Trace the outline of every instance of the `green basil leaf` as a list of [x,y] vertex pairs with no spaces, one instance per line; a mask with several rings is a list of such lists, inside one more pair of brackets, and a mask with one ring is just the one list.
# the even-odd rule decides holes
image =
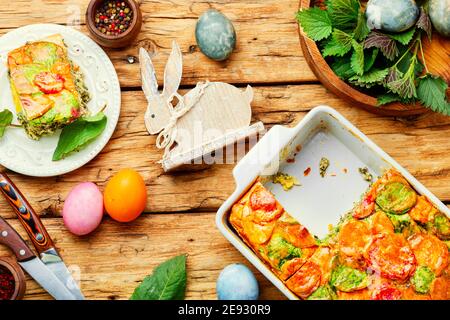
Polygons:
[[103,112],[100,112],[93,116],[79,118],[67,126],[63,128],[56,148],[53,155],[53,161],[57,161],[62,159],[72,152],[77,151],[96,138],[104,131],[107,123],[107,119]]
[[184,254],[173,258],[157,266],[152,274],[146,277],[143,281],[135,290],[129,300],[182,300],[185,298],[186,280],[186,256]]
[[8,126],[12,123],[13,117],[12,113],[10,110],[6,109],[0,112],[0,138],[3,137],[4,134],[7,126]]

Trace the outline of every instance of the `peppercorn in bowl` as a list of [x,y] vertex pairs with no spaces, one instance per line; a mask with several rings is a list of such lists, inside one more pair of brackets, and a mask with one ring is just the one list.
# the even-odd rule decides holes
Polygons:
[[128,46],[137,36],[140,31],[142,24],[142,15],[139,6],[135,1],[131,0],[113,1],[115,0],[92,0],[90,3],[86,12],[86,23],[92,37],[96,42],[105,47],[114,48],[118,48]]

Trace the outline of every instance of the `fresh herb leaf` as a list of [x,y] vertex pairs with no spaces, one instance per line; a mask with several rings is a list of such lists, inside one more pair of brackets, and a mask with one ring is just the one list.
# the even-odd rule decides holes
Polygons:
[[[402,73],[406,73],[408,70],[410,66],[410,61],[416,56],[407,48],[405,48],[405,51],[402,59],[398,61],[397,67]],[[415,59],[414,72],[414,76],[417,77],[422,73],[423,69],[423,64],[417,59]]]
[[370,30],[367,25],[367,21],[364,12],[360,11],[359,10],[358,15],[356,27],[354,31],[354,38],[359,41],[361,41],[367,37],[370,32]]
[[330,17],[334,27],[343,30],[353,30],[357,22],[360,9],[360,4],[358,0],[327,0],[326,4]]
[[13,115],[11,111],[7,109],[6,109],[0,112],[0,138],[3,137],[4,134],[7,126],[8,126],[12,123],[13,117]]
[[348,56],[341,58],[336,58],[334,62],[331,65],[332,70],[334,71],[336,75],[342,79],[347,79],[351,77],[356,74],[355,73],[351,66],[350,58],[351,57]]
[[351,50],[352,46],[352,39],[353,41],[352,35],[346,33],[338,29],[335,29],[332,34],[332,38],[326,43],[323,51],[322,52],[323,57],[331,56],[343,56]]
[[364,72],[366,72],[370,70],[374,64],[379,52],[379,49],[375,48],[370,49],[372,50],[366,50],[364,53]]
[[412,28],[404,32],[395,34],[389,34],[389,37],[399,42],[404,45],[408,45],[412,39],[415,33],[416,29],[415,27]]
[[410,61],[409,67],[407,71],[401,78],[387,83],[387,87],[394,93],[398,94],[401,98],[408,98],[417,97],[415,82],[415,78],[414,74],[415,66],[417,59],[415,55]]
[[354,48],[353,53],[351,57],[351,66],[354,71],[357,75],[362,75],[364,72],[364,54],[363,45],[354,40],[352,42],[353,50]]
[[378,84],[382,84],[383,81],[387,75],[389,71],[388,67],[385,69],[376,69],[372,70],[369,72],[362,75],[356,75],[349,79],[354,84],[363,87],[369,88],[373,86]]
[[426,32],[429,40],[431,41],[432,33],[432,27],[431,22],[429,16],[426,12],[422,6],[420,9],[420,15],[418,20],[416,24],[417,28],[418,28]]
[[382,94],[377,97],[377,105],[380,106],[401,100],[401,98],[397,95],[393,93],[385,93],[387,94]]
[[382,52],[384,56],[390,60],[394,60],[398,56],[399,52],[395,40],[386,35],[376,31],[372,31],[365,40],[364,45],[364,49],[367,49],[373,47],[379,48]]
[[152,274],[144,278],[143,282],[136,288],[129,300],[182,300],[185,298],[186,282],[186,255],[180,255],[165,262],[156,267]]
[[447,100],[446,93],[448,86],[446,82],[443,78],[429,74],[428,74],[419,80],[417,92],[419,98],[423,104],[433,110],[433,111],[442,113],[442,114],[450,116],[450,104]]
[[100,135],[106,127],[107,119],[103,112],[100,112],[93,116],[83,117],[79,118],[67,126],[63,128],[56,148],[53,155],[53,161],[57,161],[62,159],[72,152],[80,149]]
[[389,68],[388,74],[387,75],[385,79],[385,84],[387,85],[388,83],[396,81],[400,79],[404,74],[404,73],[397,69],[399,68],[395,67],[396,66]]
[[329,16],[327,11],[321,9],[316,7],[305,9],[298,12],[296,17],[302,28],[309,38],[315,41],[318,41],[329,37],[332,31],[332,24]]

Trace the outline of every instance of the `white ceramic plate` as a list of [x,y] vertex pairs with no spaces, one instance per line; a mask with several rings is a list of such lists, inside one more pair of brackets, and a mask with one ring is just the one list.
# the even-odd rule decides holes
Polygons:
[[[85,81],[92,98],[88,105],[89,110],[94,114],[106,105],[104,112],[108,119],[107,126],[102,134],[80,151],[75,153],[60,161],[52,161],[52,156],[58,142],[60,131],[51,136],[43,137],[38,141],[31,140],[21,128],[8,128],[4,136],[0,141],[0,164],[9,169],[25,175],[42,177],[59,175],[70,172],[79,168],[94,158],[106,145],[113,133],[119,118],[121,102],[120,87],[116,72],[110,60],[103,50],[92,40],[77,30],[65,26],[50,24],[36,24],[15,29],[0,38],[0,109],[9,108],[16,115],[12,99],[8,77],[6,64],[8,52],[23,45],[28,41],[35,41],[50,35],[58,33],[62,35],[68,49],[70,59],[80,67],[85,77]],[[17,123],[16,116],[12,123]]]

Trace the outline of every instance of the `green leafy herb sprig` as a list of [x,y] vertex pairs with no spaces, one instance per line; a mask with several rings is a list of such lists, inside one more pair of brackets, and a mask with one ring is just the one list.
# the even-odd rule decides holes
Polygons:
[[182,300],[185,298],[186,282],[187,277],[186,270],[186,255],[183,254],[175,257],[161,264],[155,268],[152,274],[144,278],[142,282],[135,290],[129,300]]
[[315,41],[335,74],[345,81],[376,97],[380,106],[386,104],[397,101],[408,104],[418,101],[432,110],[450,116],[450,104],[446,96],[448,85],[442,77],[429,73],[423,51],[422,39],[427,38],[431,42],[432,28],[429,16],[425,9],[421,6],[419,20],[412,28],[401,33],[387,33],[376,30],[369,30],[364,12],[359,0],[325,0],[326,10],[317,7],[313,7],[297,12],[297,19],[303,30],[311,39]]
[[[61,160],[73,152],[78,151],[100,135],[106,127],[107,121],[107,117],[103,112],[104,108],[94,116],[84,116],[77,119],[73,122],[63,128],[59,138],[58,143],[53,155],[52,160],[55,161]],[[13,115],[9,109],[5,109],[0,112],[0,138],[3,137],[7,127],[11,126],[16,127],[22,127],[19,125],[12,125]]]

